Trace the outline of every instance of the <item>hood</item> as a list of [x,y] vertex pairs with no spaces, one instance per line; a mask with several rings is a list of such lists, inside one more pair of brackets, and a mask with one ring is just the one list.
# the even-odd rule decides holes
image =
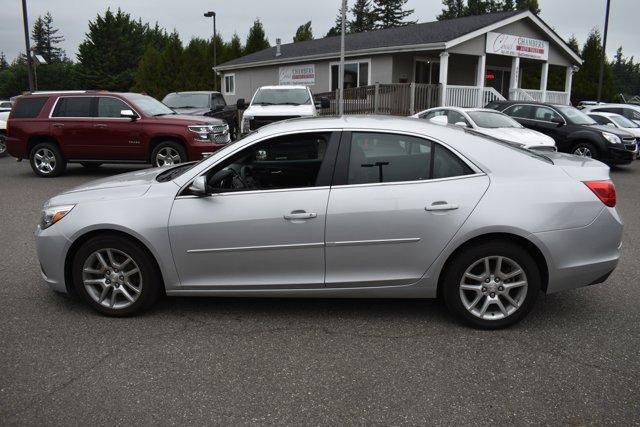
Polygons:
[[311,104],[307,105],[268,105],[264,106],[260,105],[251,105],[248,109],[244,111],[244,116],[248,117],[261,116],[302,116],[306,117],[311,116],[315,116],[316,114],[315,106]]
[[626,130],[612,127],[613,126],[601,125],[589,125],[589,128],[596,130],[613,134],[621,138],[629,138],[634,136],[631,133]]
[[599,161],[593,159],[560,152],[545,152],[544,156],[550,159],[557,166],[561,168],[570,176],[580,181],[595,180],[606,180],[610,179],[609,173],[610,169],[607,165]]
[[173,108],[174,111],[180,115],[194,115],[203,116],[211,112],[211,109],[208,107],[196,107],[194,108]]
[[555,146],[555,141],[549,136],[533,130],[525,128],[475,128],[474,130],[479,133],[499,139],[524,145],[524,148],[547,146]]
[[174,124],[187,125],[206,124],[221,125],[226,123],[225,121],[217,118],[200,116],[190,115],[177,114],[173,115],[167,115],[155,117],[151,118],[158,121],[163,123]]
[[51,205],[74,204],[86,201],[95,200],[102,200],[114,198],[120,199],[140,197],[146,193],[153,184],[157,182],[155,179],[158,174],[173,166],[168,166],[161,168],[155,168],[147,169],[125,173],[101,179],[90,181],[82,185],[72,188],[61,193],[49,200],[45,205]]
[[[637,138],[640,138],[640,128],[622,128],[620,129],[631,134]],[[1,121],[1,116],[0,119]]]

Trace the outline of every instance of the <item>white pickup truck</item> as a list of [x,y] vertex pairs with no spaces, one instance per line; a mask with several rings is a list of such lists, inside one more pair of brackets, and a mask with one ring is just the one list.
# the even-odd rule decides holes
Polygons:
[[256,92],[248,106],[243,98],[237,100],[237,110],[244,110],[241,125],[241,134],[246,134],[270,123],[293,118],[318,116],[318,108],[329,108],[329,102],[328,98],[323,98],[316,104],[308,87],[304,86],[262,86]]
[[6,127],[8,118],[10,111],[5,111],[0,113],[0,157],[3,157],[7,155],[5,140],[6,134]]

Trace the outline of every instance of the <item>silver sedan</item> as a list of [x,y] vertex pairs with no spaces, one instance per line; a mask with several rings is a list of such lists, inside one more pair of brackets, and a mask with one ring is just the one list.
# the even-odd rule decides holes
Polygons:
[[92,182],[47,200],[36,234],[43,279],[57,292],[76,293],[99,312],[114,316],[129,316],[151,306],[161,294],[187,296],[367,298],[442,298],[455,315],[475,327],[498,328],[515,323],[530,311],[539,292],[551,293],[604,282],[619,261],[623,224],[615,208],[616,194],[606,166],[597,161],[559,153],[535,153],[452,126],[441,126],[410,118],[372,117],[296,119],[269,125],[200,162],[134,172]]

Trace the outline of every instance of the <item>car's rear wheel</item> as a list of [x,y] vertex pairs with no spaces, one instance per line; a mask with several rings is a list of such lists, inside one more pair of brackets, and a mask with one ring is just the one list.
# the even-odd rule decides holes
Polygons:
[[152,163],[154,166],[159,167],[187,162],[187,156],[185,150],[180,144],[170,141],[160,143],[156,146],[151,155]]
[[0,157],[4,157],[8,155],[5,141],[5,135],[4,135],[0,133]]
[[84,167],[88,169],[95,169],[101,166],[103,164],[100,162],[81,162],[80,164]]
[[442,293],[449,310],[463,321],[473,326],[485,329],[496,329],[512,325],[521,319],[530,311],[534,304],[541,285],[540,272],[533,257],[522,247],[509,241],[495,241],[482,243],[463,249],[448,265],[444,276]]
[[77,291],[93,308],[102,313],[110,316],[121,317],[133,315],[147,308],[156,301],[160,294],[161,284],[160,276],[150,255],[138,244],[128,239],[116,236],[98,236],[90,239],[81,246],[74,256],[72,267],[73,281]]
[[40,177],[54,177],[63,173],[66,168],[66,161],[60,151],[56,144],[47,142],[38,144],[30,151],[30,163],[33,171]]
[[598,152],[596,148],[593,144],[587,143],[577,143],[572,149],[572,153],[577,156],[590,158],[597,159],[599,158]]

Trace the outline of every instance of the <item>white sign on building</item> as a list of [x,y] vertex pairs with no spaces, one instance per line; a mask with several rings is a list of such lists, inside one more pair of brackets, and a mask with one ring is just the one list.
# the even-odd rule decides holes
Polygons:
[[279,68],[279,85],[315,85],[315,64],[307,64],[305,65],[301,65],[283,66]]
[[486,53],[491,54],[495,54],[534,59],[548,61],[549,42],[521,36],[492,32],[488,32],[486,36]]

